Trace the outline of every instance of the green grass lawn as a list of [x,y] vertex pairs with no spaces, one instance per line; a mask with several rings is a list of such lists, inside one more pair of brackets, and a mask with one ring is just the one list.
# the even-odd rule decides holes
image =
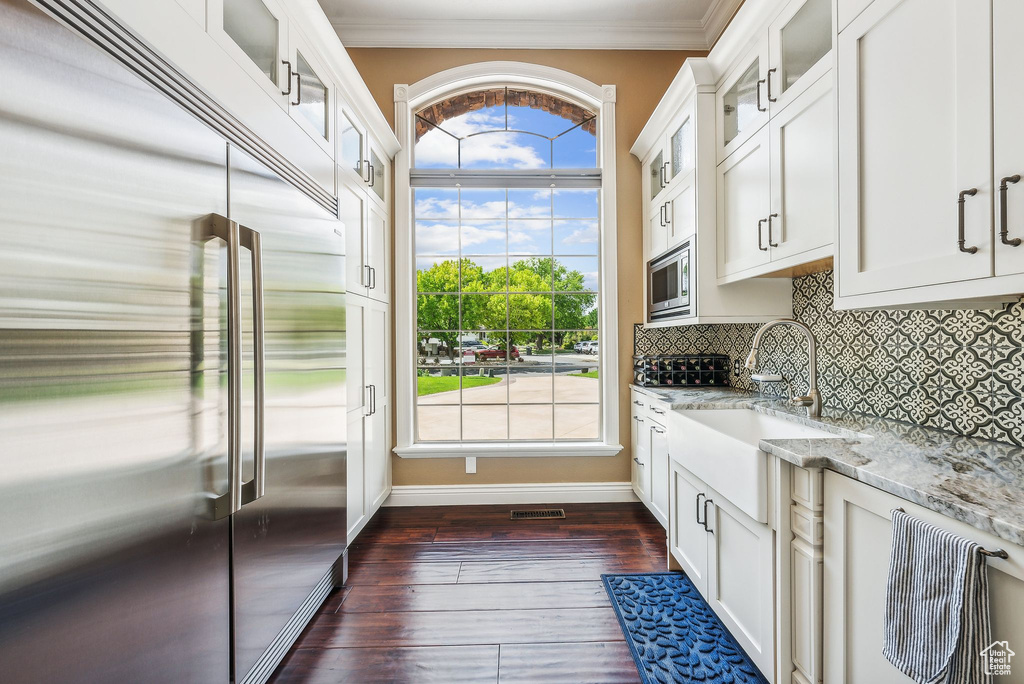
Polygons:
[[[459,376],[429,377],[417,377],[418,396],[422,396],[459,389]],[[496,378],[480,376],[463,376],[463,388],[470,388],[490,385],[500,382],[501,378]]]
[[593,371],[591,371],[580,373],[572,373],[568,375],[576,377],[583,377],[595,379],[599,377],[597,369]]

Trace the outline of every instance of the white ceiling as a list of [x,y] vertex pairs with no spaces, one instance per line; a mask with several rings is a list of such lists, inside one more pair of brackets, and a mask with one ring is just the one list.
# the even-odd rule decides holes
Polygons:
[[584,49],[709,49],[743,0],[516,0],[509,2],[473,0],[318,0],[347,47],[567,48]]

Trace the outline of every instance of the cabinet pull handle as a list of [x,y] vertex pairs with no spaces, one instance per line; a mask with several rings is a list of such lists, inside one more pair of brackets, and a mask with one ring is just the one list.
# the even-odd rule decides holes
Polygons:
[[663,209],[665,217],[665,223],[670,225],[672,221],[671,220],[671,214],[669,210],[670,202],[666,202],[663,206]]
[[[363,169],[370,171],[372,167],[371,166],[369,160],[363,159],[361,163]],[[361,174],[362,180],[366,183],[370,183],[371,179],[368,177],[362,177],[362,172]]]
[[974,254],[978,252],[978,247],[974,246],[966,247],[965,228],[965,204],[967,196],[975,196],[978,192],[977,188],[973,188],[959,192],[958,199],[958,246],[960,251],[965,253]]
[[662,409],[656,408],[658,407],[650,407],[652,412],[653,412],[660,415],[665,415],[665,411]]
[[665,430],[653,425],[652,424],[651,428],[655,433],[660,434],[664,434]]
[[1019,238],[1009,239],[1008,234],[1007,197],[1008,185],[1018,183],[1021,179],[1021,174],[1017,174],[1001,178],[999,187],[1000,203],[1000,238],[1002,244],[1016,247],[1021,245],[1023,239]]
[[637,458],[639,457],[634,457],[633,460],[639,467],[644,467],[644,464]]
[[369,163],[369,187],[373,189],[375,182],[375,169],[373,165]]
[[769,247],[779,247],[779,244],[772,242],[772,229],[773,225],[772,222],[773,218],[778,218],[778,214],[771,214],[768,218],[767,222],[768,226],[768,243]]
[[772,96],[771,79],[771,75],[778,70],[775,68],[770,68],[767,73],[766,83],[767,89],[767,98],[769,102],[777,102],[777,98]]
[[762,219],[758,221],[757,233],[758,243],[758,249],[761,251],[768,251],[767,247],[763,246],[762,237],[762,225],[769,219]]
[[713,500],[709,498],[705,498],[703,506],[704,517],[703,524],[704,529],[708,532],[714,534],[714,530],[708,527],[708,515],[707,508],[708,504],[713,504]]
[[700,515],[702,508],[701,503],[701,499],[703,496],[706,500],[706,493],[701,492],[696,495],[696,507],[695,516],[697,524],[706,527],[706,523],[700,519]]
[[638,417],[636,419],[639,423],[643,423],[646,421],[642,418]]
[[761,99],[761,87],[766,81],[766,79],[759,79],[756,84],[756,104],[758,111],[763,112],[767,111],[767,108],[762,106]]
[[282,90],[282,94],[285,95],[290,96],[292,92],[292,72],[291,65],[290,61],[286,60],[281,60],[282,64],[284,64],[287,68],[287,77],[286,75],[287,90]]
[[661,227],[666,227],[665,212],[665,206],[661,204],[659,213],[660,215],[660,223]]
[[659,172],[659,181],[661,189],[667,188],[666,171],[669,164],[670,163],[666,162],[661,165]]
[[637,400],[633,400],[633,404],[643,407],[643,403],[641,401]]
[[375,267],[370,267],[370,276],[371,278],[369,288],[376,290],[376,271]]

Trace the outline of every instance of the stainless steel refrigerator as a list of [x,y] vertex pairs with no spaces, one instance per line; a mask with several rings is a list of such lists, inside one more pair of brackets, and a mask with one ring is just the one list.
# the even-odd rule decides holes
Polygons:
[[316,196],[251,156],[242,143],[199,118],[152,85],[152,74],[64,25],[25,0],[0,0],[0,359],[0,680],[7,682],[236,682],[265,680],[318,603],[338,581],[345,547],[346,430],[344,228]]

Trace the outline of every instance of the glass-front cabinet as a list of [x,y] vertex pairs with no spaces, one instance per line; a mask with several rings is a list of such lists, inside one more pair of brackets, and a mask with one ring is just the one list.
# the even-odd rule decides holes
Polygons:
[[648,253],[652,258],[671,248],[693,233],[695,217],[693,208],[695,173],[695,143],[693,119],[693,102],[682,106],[678,115],[662,134],[661,143],[652,154],[647,167],[647,178],[650,201],[648,208],[648,221],[645,246]]
[[716,94],[719,162],[723,160],[768,121],[768,102],[766,89],[767,55],[767,40],[762,40],[747,53],[736,68],[725,77]]
[[289,111],[292,117],[325,151],[334,156],[334,131],[335,125],[334,108],[335,88],[333,83],[327,76],[327,70],[321,63],[305,39],[298,31],[293,29],[290,33],[290,57],[284,64],[287,81],[282,87],[287,96]]
[[773,116],[814,83],[831,68],[832,32],[832,0],[793,0],[770,26],[768,35],[771,63],[766,82],[766,97],[769,101]]
[[352,180],[366,181],[364,170],[364,153],[366,137],[362,126],[355,115],[339,102],[339,110],[338,125],[340,126],[339,137],[340,148],[338,154],[339,162],[342,172]]
[[386,159],[386,155],[378,154],[377,150],[371,145],[369,149],[369,167],[367,175],[370,178],[368,184],[373,193],[382,204],[387,202],[388,183],[390,176],[390,170],[388,162],[381,160]]
[[283,107],[287,106],[286,88],[289,75],[287,65],[288,43],[288,27],[286,14],[281,6],[274,0],[209,0],[207,4],[207,20],[208,32],[245,72]]

